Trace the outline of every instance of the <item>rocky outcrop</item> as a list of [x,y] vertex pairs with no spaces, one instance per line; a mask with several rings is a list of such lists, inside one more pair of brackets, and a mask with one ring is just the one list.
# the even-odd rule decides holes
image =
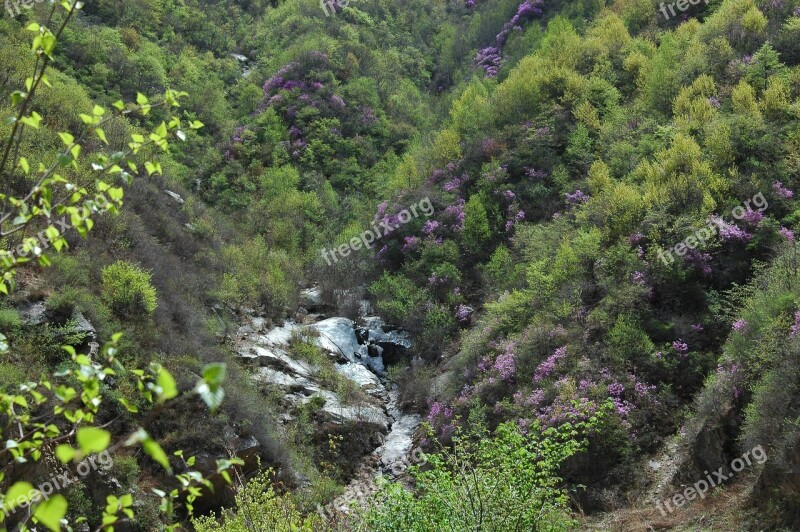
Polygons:
[[[406,332],[386,326],[379,317],[362,317],[359,324],[343,317],[324,318],[309,312],[327,309],[318,289],[307,289],[301,295],[304,307],[299,314],[301,322],[287,321],[281,326],[269,328],[263,318],[253,318],[239,327],[236,336],[236,349],[242,358],[257,368],[253,378],[261,385],[282,392],[287,411],[282,419],[290,419],[293,411],[314,402],[314,414],[320,421],[340,425],[352,423],[371,428],[363,432],[364,438],[373,442],[369,447],[374,451],[366,457],[350,487],[358,489],[374,488],[375,479],[382,474],[399,475],[408,467],[414,435],[420,423],[420,416],[403,413],[398,404],[398,392],[385,380],[387,363],[406,363],[411,341]],[[367,399],[351,403],[345,401],[321,379],[316,365],[291,357],[291,343],[299,337],[314,342],[326,355],[340,376],[354,383]],[[360,307],[368,311],[369,304]]]

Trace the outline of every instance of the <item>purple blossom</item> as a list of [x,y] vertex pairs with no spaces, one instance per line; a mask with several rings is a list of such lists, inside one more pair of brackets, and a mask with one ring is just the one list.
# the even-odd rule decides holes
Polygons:
[[428,279],[428,283],[433,286],[438,286],[436,285],[444,284],[448,281],[446,277],[438,277],[437,273],[432,273],[432,274]]
[[618,398],[613,399],[614,406],[617,412],[620,416],[624,417],[628,416],[632,408],[632,407],[628,401],[620,401]]
[[616,383],[609,384],[607,388],[610,395],[614,397],[620,397],[624,391],[624,387],[622,384],[615,382]]
[[710,105],[715,108],[719,108],[720,106],[720,101],[716,96],[712,96],[707,100]]
[[788,241],[793,243],[795,241],[795,237],[794,232],[789,229],[785,227],[781,226],[779,233]]
[[428,220],[424,225],[422,231],[424,234],[429,235],[436,231],[441,225],[438,221],[432,220]]
[[692,324],[691,327],[692,330],[696,332],[701,332],[705,329],[704,328],[702,324]]
[[494,364],[493,369],[497,371],[502,380],[509,380],[516,374],[515,353],[507,352],[498,356]]
[[471,307],[463,305],[464,304],[459,304],[456,308],[455,315],[457,320],[462,323],[467,322],[474,311]]
[[487,77],[496,77],[499,72],[501,57],[501,48],[489,46],[482,49],[477,53],[474,62],[475,66],[482,67]]
[[540,381],[551,374],[558,361],[565,357],[567,354],[567,346],[563,346],[557,349],[556,349],[554,353],[539,365],[535,371],[534,378],[535,381]]
[[642,285],[643,286],[646,284],[644,272],[643,274],[641,271],[635,271],[632,275],[632,281],[636,284]]
[[548,173],[544,171],[538,170],[535,168],[526,167],[525,170],[526,170],[525,175],[530,178],[535,179],[539,179],[547,177]]
[[748,224],[753,226],[757,226],[761,221],[765,217],[761,211],[748,209],[742,217],[742,219]]
[[698,270],[702,271],[705,275],[709,275],[713,272],[711,266],[708,264],[712,257],[709,253],[702,252],[696,249],[689,249],[684,256],[684,261],[690,264]]
[[689,350],[688,344],[681,339],[677,339],[679,340],[674,341],[672,345],[673,349],[679,354],[683,356],[687,354]]
[[632,245],[639,244],[644,240],[644,236],[640,231],[639,233],[638,231],[628,236],[628,243]]
[[709,222],[717,226],[719,231],[720,237],[723,241],[740,241],[745,242],[752,239],[752,235],[740,228],[735,224],[725,222],[720,216],[714,215],[709,218]]
[[419,242],[417,237],[412,236],[404,237],[404,244],[402,248],[403,253],[408,252],[416,250]]
[[739,332],[741,332],[745,330],[748,326],[748,322],[744,319],[740,319],[736,321],[735,321],[732,326],[732,330]]
[[503,195],[507,200],[512,201],[516,198],[516,197],[515,193],[510,190],[506,190],[503,194]]
[[337,106],[343,109],[346,105],[345,101],[340,97],[338,95],[335,95],[331,96],[331,101]]
[[565,194],[567,203],[572,204],[579,204],[587,202],[590,197],[579,189],[574,192],[570,194],[570,193]]
[[464,174],[460,177],[455,178],[448,182],[443,185],[443,190],[446,192],[452,192],[456,190],[466,181],[468,176]]
[[790,337],[795,337],[799,332],[800,334],[800,311],[797,311],[794,316],[794,324],[791,326]]
[[793,197],[793,191],[790,190],[784,187],[781,182],[776,180],[773,184],[773,188],[777,195],[785,199],[789,199]]
[[651,392],[656,391],[656,386],[654,385],[649,386],[637,380],[636,379],[634,388],[637,395],[642,396],[647,396]]
[[521,29],[521,24],[530,19],[540,17],[543,13],[543,0],[524,0],[518,7],[517,13],[505,24],[500,32],[496,35],[495,40],[496,46],[489,46],[479,51],[474,60],[475,65],[484,69],[487,77],[494,77],[498,74],[500,65],[502,49],[506,43],[508,35],[513,29]]
[[454,221],[450,228],[455,231],[460,231],[464,229],[465,213],[464,208],[465,204],[465,200],[461,197],[455,205],[448,206],[444,211],[444,215],[451,217]]

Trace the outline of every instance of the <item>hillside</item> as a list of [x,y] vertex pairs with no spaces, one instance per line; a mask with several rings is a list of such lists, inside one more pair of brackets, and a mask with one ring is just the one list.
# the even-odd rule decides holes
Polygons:
[[61,5],[9,1],[0,24],[2,83],[0,246],[4,277],[0,297],[0,400],[6,444],[0,477],[6,529],[92,530],[107,524],[119,530],[793,530],[800,527],[800,412],[800,253],[795,235],[800,221],[800,2],[793,0],[569,0],[322,1],[176,0],[68,0]]

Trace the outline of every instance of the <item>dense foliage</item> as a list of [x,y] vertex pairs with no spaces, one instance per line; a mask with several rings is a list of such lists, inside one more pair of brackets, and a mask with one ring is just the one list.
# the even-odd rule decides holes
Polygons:
[[[800,314],[796,237],[800,222],[800,4],[795,0],[712,0],[695,4],[683,16],[667,17],[654,0],[515,0],[357,1],[336,9],[311,0],[94,1],[13,8],[0,21],[0,114],[12,118],[0,126],[0,256],[3,260],[0,309],[0,376],[7,455],[0,486],[11,501],[45,470],[12,466],[24,459],[78,464],[88,452],[121,448],[113,474],[133,496],[79,487],[34,504],[31,517],[56,530],[58,518],[86,518],[93,527],[137,508],[143,531],[184,520],[195,499],[201,511],[235,507],[193,522],[199,530],[308,529],[323,526],[313,508],[328,503],[351,479],[363,452],[342,451],[369,446],[357,428],[319,424],[317,402],[284,416],[282,398],[258,388],[255,371],[234,360],[235,331],[253,315],[276,324],[295,314],[300,288],[313,282],[348,316],[363,295],[386,320],[413,333],[416,357],[389,369],[405,408],[421,413],[433,433],[422,443],[430,459],[401,483],[389,483],[343,526],[401,530],[570,528],[576,526],[574,511],[610,511],[631,502],[650,457],[667,452],[681,482],[691,482],[760,443],[771,458],[748,479],[759,526],[797,528],[798,386]],[[308,338],[297,337],[288,351],[348,400],[365,400]],[[397,226],[366,248],[330,264],[320,255],[378,226]],[[235,497],[222,484],[244,438],[257,440],[260,458],[237,469]],[[179,449],[224,460],[205,467],[217,479],[204,484]],[[177,400],[178,390],[198,392],[217,415],[198,417],[190,400]],[[427,197],[435,213],[400,224],[400,212]],[[126,443],[142,445],[149,458],[124,451]],[[191,496],[173,509],[179,483]],[[221,367],[237,385],[220,390]],[[154,496],[142,486],[169,486]],[[210,498],[200,485],[225,491]],[[60,421],[40,423],[44,410]]]

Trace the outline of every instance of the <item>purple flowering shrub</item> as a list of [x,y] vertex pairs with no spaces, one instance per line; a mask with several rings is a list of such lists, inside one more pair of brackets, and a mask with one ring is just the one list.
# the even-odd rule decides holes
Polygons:
[[473,62],[475,66],[483,69],[487,77],[496,77],[499,71],[502,56],[502,52],[511,31],[522,29],[523,24],[530,20],[540,18],[543,14],[544,4],[544,0],[524,0],[518,7],[517,11],[513,17],[507,22],[496,36],[494,46],[488,46],[480,50],[477,54]]

